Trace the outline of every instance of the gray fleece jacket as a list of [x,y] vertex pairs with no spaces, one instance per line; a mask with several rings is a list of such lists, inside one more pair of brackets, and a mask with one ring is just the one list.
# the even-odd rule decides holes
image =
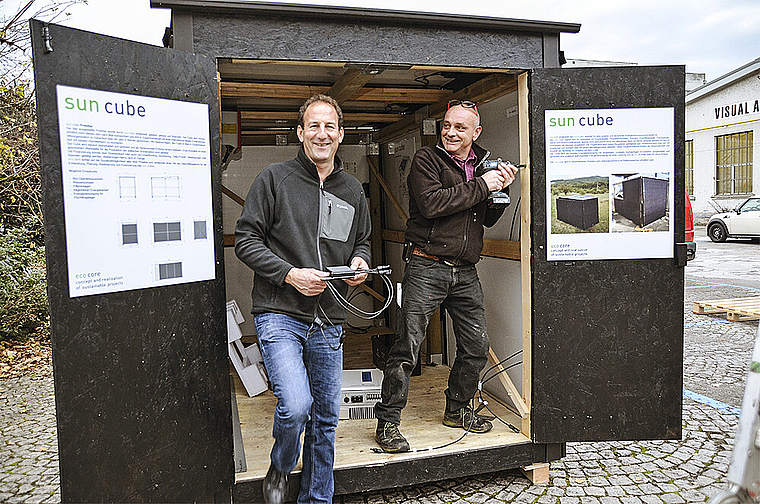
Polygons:
[[[306,155],[302,147],[295,159],[270,165],[254,180],[246,199],[235,233],[235,251],[237,256],[254,271],[253,302],[252,314],[270,312],[286,314],[309,324],[317,314],[324,322],[343,323],[346,318],[346,310],[338,304],[331,292],[327,289],[319,296],[307,297],[283,281],[291,268],[312,268],[323,270],[328,266],[349,265],[353,257],[360,256],[370,265],[369,237],[370,233],[370,219],[366,199],[361,184],[352,176],[343,171],[340,159],[336,156],[334,171],[321,183],[316,166]],[[338,279],[332,283],[345,296],[349,285]],[[324,312],[317,310],[317,302]]]

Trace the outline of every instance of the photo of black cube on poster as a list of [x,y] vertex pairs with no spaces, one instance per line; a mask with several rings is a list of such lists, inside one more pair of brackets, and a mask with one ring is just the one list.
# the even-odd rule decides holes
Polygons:
[[551,232],[555,234],[590,233],[605,233],[609,231],[609,179],[605,176],[592,176],[573,179],[551,181],[552,211]]

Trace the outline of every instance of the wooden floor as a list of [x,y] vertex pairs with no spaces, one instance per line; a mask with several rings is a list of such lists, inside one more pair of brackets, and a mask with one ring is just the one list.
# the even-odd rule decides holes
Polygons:
[[[421,376],[413,377],[410,386],[410,402],[403,411],[401,429],[413,449],[420,449],[430,446],[439,446],[460,437],[465,431],[442,426],[442,419],[445,402],[443,391],[446,387],[449,370],[446,366],[423,367]],[[253,398],[248,397],[239,379],[235,376],[236,396],[239,412],[247,471],[236,475],[237,482],[263,479],[269,465],[269,454],[273,441],[271,434],[273,413],[276,401],[270,390]],[[376,445],[374,438],[376,419],[361,420],[340,420],[336,436],[336,469],[370,465],[382,465],[390,461],[430,456],[430,452],[395,454],[375,453],[371,451]],[[494,420],[494,430],[486,434],[468,434],[461,442],[434,452],[437,454],[452,453],[482,448],[530,442],[526,436],[513,432],[501,422]],[[491,400],[488,405],[504,420],[519,428],[521,419]],[[295,472],[300,471],[300,460]]]

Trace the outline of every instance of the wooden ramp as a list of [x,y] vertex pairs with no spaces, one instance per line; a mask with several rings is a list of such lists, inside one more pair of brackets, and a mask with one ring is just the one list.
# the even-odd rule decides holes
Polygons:
[[698,314],[703,314],[726,313],[726,318],[731,321],[741,321],[756,320],[760,319],[760,295],[755,297],[723,299],[693,302],[693,313]]

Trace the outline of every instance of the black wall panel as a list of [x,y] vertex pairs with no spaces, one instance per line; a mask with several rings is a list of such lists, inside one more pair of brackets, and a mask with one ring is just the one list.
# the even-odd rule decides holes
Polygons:
[[[49,300],[51,313],[54,376],[62,495],[66,502],[190,502],[233,486],[233,466],[223,264],[217,91],[215,60],[49,24],[51,52],[45,50],[42,22],[31,22],[33,40],[44,207]],[[216,269],[216,280],[81,297],[69,298],[61,161],[56,103],[56,84],[209,104]]]
[[327,18],[295,19],[270,16],[253,16],[221,14],[203,14],[195,12],[193,16],[193,52],[217,57],[317,61],[362,62],[501,68],[530,68],[543,66],[543,37],[541,32],[510,32],[468,28],[460,30],[402,25],[346,22]]
[[670,213],[676,242],[683,241],[684,221],[683,149],[684,145],[684,67],[593,68],[568,70],[540,69],[530,72],[532,269],[533,280],[532,349],[533,382],[532,413],[534,442],[617,439],[677,439],[681,436],[683,308],[684,270],[674,266],[673,259],[609,260],[601,261],[546,261],[546,172],[543,111],[561,109],[671,107],[675,109],[674,148],[675,210]]

